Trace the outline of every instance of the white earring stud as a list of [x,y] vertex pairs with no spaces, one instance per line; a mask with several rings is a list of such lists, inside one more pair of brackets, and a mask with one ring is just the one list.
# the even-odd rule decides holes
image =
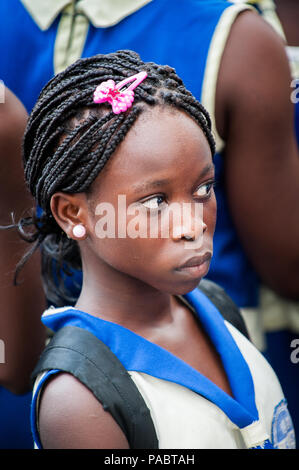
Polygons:
[[75,238],[84,238],[86,234],[86,229],[82,224],[78,224],[73,227],[72,232]]

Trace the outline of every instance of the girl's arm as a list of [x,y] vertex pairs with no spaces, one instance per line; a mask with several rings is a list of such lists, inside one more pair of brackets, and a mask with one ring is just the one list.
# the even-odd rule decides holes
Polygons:
[[42,394],[40,403],[39,414],[39,425],[40,439],[44,449],[129,449],[128,441],[122,431],[109,412],[104,410],[100,403],[89,390],[74,377],[66,373],[62,373],[49,380]]

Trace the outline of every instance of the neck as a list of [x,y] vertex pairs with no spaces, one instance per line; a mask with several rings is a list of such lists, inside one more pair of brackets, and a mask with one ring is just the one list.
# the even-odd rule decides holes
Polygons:
[[109,268],[95,271],[83,263],[83,282],[80,296],[76,304],[76,308],[102,319],[116,323],[135,331],[144,331],[149,328],[158,327],[164,323],[172,320],[173,310],[175,306],[176,302],[174,297],[167,293],[161,292],[139,280]]

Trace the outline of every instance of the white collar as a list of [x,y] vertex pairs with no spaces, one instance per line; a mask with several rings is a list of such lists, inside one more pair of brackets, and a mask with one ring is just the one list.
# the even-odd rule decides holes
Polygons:
[[154,0],[21,0],[21,1],[41,30],[47,30],[65,7],[73,4],[78,13],[83,13],[95,27],[108,27],[118,23],[123,19],[147,4]]

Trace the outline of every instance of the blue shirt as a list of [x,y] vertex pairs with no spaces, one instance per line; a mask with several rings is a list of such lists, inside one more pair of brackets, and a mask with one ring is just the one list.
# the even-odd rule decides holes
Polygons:
[[[187,88],[201,101],[205,70],[216,28],[224,13],[231,13],[232,17],[237,16],[234,10],[237,6],[232,6],[229,2],[220,0],[207,1],[199,0],[184,0],[183,10],[181,0],[154,0],[125,18],[113,27],[97,28],[90,24],[82,56],[86,57],[99,53],[107,53],[120,49],[132,49],[139,53],[142,60],[171,65],[183,79]],[[54,74],[53,64],[54,44],[60,17],[56,18],[48,30],[42,31],[33,20],[23,6],[18,0],[9,0],[0,3],[0,16],[5,19],[0,30],[0,44],[3,49],[1,53],[0,76],[25,105],[28,111],[32,109],[41,89]],[[215,189],[218,206],[218,216],[214,239],[214,254],[209,272],[207,277],[222,286],[240,307],[256,307],[258,300],[258,279],[242,247],[230,216],[223,180],[223,157],[219,151],[215,159],[217,184]],[[225,26],[221,32],[225,33]]]

